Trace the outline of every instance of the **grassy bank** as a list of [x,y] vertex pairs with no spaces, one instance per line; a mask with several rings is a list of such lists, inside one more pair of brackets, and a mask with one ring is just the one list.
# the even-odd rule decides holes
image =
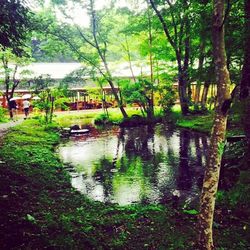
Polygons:
[[[54,118],[57,123],[62,127],[68,127],[74,124],[84,126],[95,123],[100,125],[109,124],[113,124],[118,125],[124,122],[124,120],[122,114],[119,110],[118,108],[111,108],[113,109],[108,109],[108,114],[104,113],[102,109],[96,110],[88,110],[72,112],[67,112],[57,113]],[[137,117],[142,118],[143,118],[142,115],[141,111],[137,108],[126,108],[126,110],[128,117],[128,121]],[[155,108],[155,115],[156,119],[160,119],[163,115],[160,108]]]
[[[70,249],[194,249],[193,245],[196,239],[196,228],[195,224],[197,216],[183,213],[182,209],[176,210],[170,206],[154,205],[134,205],[122,207],[117,205],[110,205],[92,201],[71,188],[69,179],[54,151],[55,146],[59,143],[60,139],[55,127],[51,126],[47,128],[40,126],[39,122],[31,119],[12,129],[1,144],[0,159],[0,244],[3,249],[41,249],[45,248]],[[236,221],[233,212],[225,213],[225,217],[221,215],[222,208],[216,212],[215,219],[216,226],[215,231],[215,241],[219,249],[246,249],[248,241],[247,236],[249,231],[244,221]]]
[[[179,111],[174,111],[172,115],[175,121],[177,126],[190,129],[196,131],[202,132],[208,134],[210,134],[212,128],[213,122],[214,114],[215,113],[211,112],[205,115],[200,115],[182,116]],[[227,136],[237,135],[242,134],[244,134],[242,123],[240,120],[240,115],[236,114],[231,114],[228,119],[227,126]]]
[[101,203],[91,201],[71,188],[69,179],[60,162],[54,152],[54,147],[59,141],[59,137],[53,127],[47,128],[41,127],[36,120],[29,120],[16,127],[5,137],[4,142],[1,146],[1,156],[0,174],[1,182],[0,207],[1,233],[0,244],[3,249],[9,249],[18,248],[31,249],[47,247],[54,247],[62,249],[151,249],[161,247],[165,249],[191,249],[195,233],[193,226],[193,218],[163,206],[151,205],[144,206],[136,205],[124,207],[113,205],[105,205]]

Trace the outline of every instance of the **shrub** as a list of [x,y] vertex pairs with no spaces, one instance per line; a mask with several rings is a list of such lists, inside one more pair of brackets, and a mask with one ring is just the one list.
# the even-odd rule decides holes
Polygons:
[[161,94],[161,99],[159,101],[159,105],[164,109],[162,110],[166,113],[168,113],[174,105],[176,101],[176,94],[172,85],[173,84],[164,84],[166,85],[162,86],[160,90]]
[[0,122],[2,122],[6,120],[6,117],[5,117],[7,113],[7,109],[6,109],[2,107],[0,107]]

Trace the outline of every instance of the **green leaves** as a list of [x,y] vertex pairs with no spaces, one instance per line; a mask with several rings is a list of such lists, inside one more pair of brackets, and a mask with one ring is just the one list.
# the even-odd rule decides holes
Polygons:
[[218,152],[220,157],[222,157],[224,151],[225,145],[225,141],[221,142],[219,142],[218,145]]
[[36,220],[32,215],[28,214],[27,213],[26,218],[27,220],[33,224],[36,224]]
[[30,13],[28,8],[23,5],[21,1],[9,0],[11,1],[1,1],[0,16],[0,45],[0,49],[5,48],[3,49],[10,48],[15,55],[20,56],[24,53],[24,46],[28,31],[32,28],[30,21]]
[[183,213],[191,215],[195,215],[199,214],[199,211],[195,210],[196,209],[192,209],[190,210],[183,210]]

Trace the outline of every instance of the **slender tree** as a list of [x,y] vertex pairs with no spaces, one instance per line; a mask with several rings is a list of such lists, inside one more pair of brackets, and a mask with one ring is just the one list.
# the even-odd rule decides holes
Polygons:
[[[3,85],[4,91],[4,95],[6,99],[9,106],[10,100],[12,98],[13,98],[15,91],[20,84],[22,80],[17,78],[17,72],[20,66],[24,66],[30,63],[30,57],[28,57],[28,50],[23,49],[24,53],[27,56],[19,57],[17,56],[11,52],[11,49],[5,49],[4,51],[0,51],[0,71],[1,69],[0,76],[0,85]],[[24,78],[29,75],[30,71],[24,70],[19,72],[20,75]],[[10,117],[12,117],[12,113],[10,109]]]
[[94,4],[94,0],[89,0],[89,11],[91,18],[92,33],[93,39],[92,47],[94,47],[98,53],[99,56],[104,66],[105,72],[105,73],[101,70],[99,70],[101,74],[102,74],[109,84],[111,88],[114,95],[115,99],[117,102],[121,112],[124,118],[128,117],[126,112],[123,106],[122,100],[119,96],[115,88],[111,72],[109,68],[109,67],[106,56],[107,48],[107,41],[105,41],[102,37],[101,40],[103,44],[103,47],[100,46],[100,40],[98,40],[98,36],[100,39],[100,30],[98,30],[98,22],[95,8]]
[[[190,56],[190,22],[188,14],[189,12],[189,1],[186,0],[173,2],[168,0],[166,1],[167,7],[160,10],[157,7],[156,0],[149,0],[150,3],[161,23],[165,34],[168,41],[171,45],[175,53],[176,60],[178,68],[178,89],[180,101],[182,112],[185,116],[189,111],[189,107],[188,86],[189,80],[188,71]],[[169,14],[169,18],[167,19],[164,18],[164,13],[165,15],[167,11]],[[171,24],[166,20],[171,20]],[[182,13],[179,13],[181,9]],[[173,27],[173,30],[170,28]]]
[[[111,72],[107,58],[109,40],[108,38],[111,27],[105,27],[102,24],[102,19],[105,19],[105,13],[102,15],[96,10],[95,5],[95,0],[88,0],[84,7],[87,8],[90,19],[90,28],[83,28],[76,24],[72,25],[63,25],[55,22],[48,24],[51,26],[47,29],[49,33],[69,46],[71,50],[75,53],[77,59],[93,67],[94,70],[106,80],[109,84],[118,106],[124,118],[128,117],[121,98],[119,94],[115,85],[114,79]],[[67,14],[65,8],[60,7],[61,10],[65,17],[69,18],[73,21],[71,17]],[[69,33],[65,32],[69,30]],[[85,3],[81,3],[82,5]]]
[[213,127],[211,134],[209,152],[209,156],[205,172],[201,197],[200,204],[199,227],[199,249],[203,249],[210,250],[214,248],[212,228],[215,204],[215,197],[217,192],[221,162],[221,158],[223,153],[224,148],[226,127],[229,105],[231,98],[229,90],[230,80],[227,64],[225,48],[224,33],[225,14],[224,5],[224,0],[213,0],[213,47],[215,70],[218,92],[217,99],[217,103],[214,120]]

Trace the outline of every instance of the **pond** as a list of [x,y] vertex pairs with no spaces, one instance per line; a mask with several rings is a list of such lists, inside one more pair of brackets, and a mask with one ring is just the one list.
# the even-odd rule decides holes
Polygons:
[[166,125],[159,124],[155,126],[145,126],[129,128],[125,128],[113,127],[109,129],[99,130],[92,128],[88,134],[70,137],[69,141],[62,143],[59,147],[59,154],[72,178],[72,186],[92,199],[104,202],[117,203],[121,205],[125,205],[133,203],[172,203],[174,198],[178,197],[178,201],[187,204],[197,201],[200,192],[204,167],[206,160],[206,154],[208,146],[208,138],[203,134],[172,128]]

